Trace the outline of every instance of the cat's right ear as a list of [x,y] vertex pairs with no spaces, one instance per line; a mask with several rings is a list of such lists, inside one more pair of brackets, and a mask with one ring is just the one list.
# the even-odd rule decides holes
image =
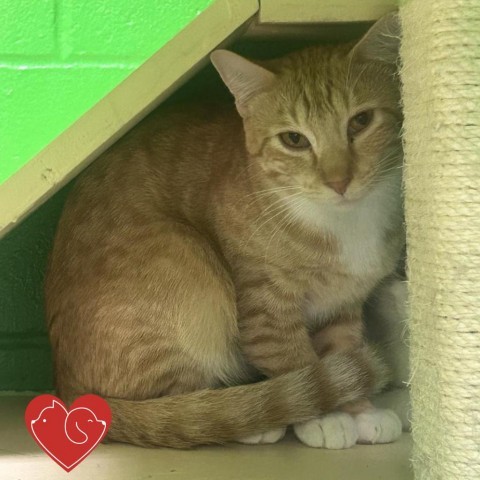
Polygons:
[[267,89],[271,86],[275,79],[275,75],[271,72],[260,66],[232,52],[224,50],[216,50],[211,54],[210,59],[226,85],[235,98],[237,110],[242,117],[247,116],[247,105],[250,99],[262,91]]
[[400,19],[397,12],[392,12],[385,15],[377,21],[351,51],[350,56],[354,58],[359,58],[365,60],[370,60],[379,61],[391,64],[397,63],[399,56],[399,52],[401,33],[401,28]]

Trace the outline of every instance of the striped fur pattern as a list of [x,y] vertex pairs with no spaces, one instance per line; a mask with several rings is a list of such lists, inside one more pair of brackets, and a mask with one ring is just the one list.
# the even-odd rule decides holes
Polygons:
[[[362,304],[377,283],[394,269],[403,245],[401,197],[401,159],[399,91],[393,63],[380,55],[370,55],[376,38],[381,38],[385,24],[377,24],[359,44],[315,47],[260,64],[224,51],[215,52],[211,59],[234,96],[237,108],[219,105],[159,108],[106,152],[78,179],[60,220],[46,280],[47,321],[54,354],[56,383],[59,394],[67,403],[80,394],[92,392],[108,398],[114,415],[108,439],[143,445],[182,447],[231,441],[316,417],[368,397],[386,382],[382,364],[363,341]],[[365,110],[373,112],[370,124],[357,135],[349,135],[350,119]],[[309,140],[309,148],[295,149],[282,144],[281,133],[297,132]],[[348,178],[345,192],[337,186]]]

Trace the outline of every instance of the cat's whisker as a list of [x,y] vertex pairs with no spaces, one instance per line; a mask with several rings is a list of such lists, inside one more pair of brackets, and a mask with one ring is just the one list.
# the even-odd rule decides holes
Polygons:
[[403,155],[401,149],[400,149],[390,152],[383,157],[378,160],[378,165],[381,165],[387,162],[394,160],[396,161],[401,159]]
[[269,240],[265,248],[264,261],[265,265],[267,264],[268,256],[268,252],[271,242],[276,234],[277,232],[281,230],[283,225],[286,220],[286,218],[289,218],[290,213],[279,222],[278,223],[271,235]]
[[[296,198],[289,207],[291,211],[284,217],[275,229],[270,238],[265,250],[265,263],[267,260],[267,256],[270,245],[273,239],[279,231],[284,231],[294,220],[294,213],[297,209],[300,204],[301,206],[300,199]],[[278,245],[278,240],[277,243]]]
[[[267,215],[271,214],[278,210],[283,208],[284,207],[289,207],[288,202],[297,197],[303,194],[303,192],[298,192],[278,199],[270,205],[263,211],[261,215],[257,220],[261,220],[262,219]],[[279,202],[284,202],[282,203]]]
[[299,188],[301,187],[295,186],[277,186],[279,187],[274,187],[262,190],[257,190],[247,195],[246,197],[259,194],[272,192],[282,190],[292,189]]
[[366,180],[365,183],[368,187],[370,190],[378,186],[379,185],[383,185],[383,188],[385,192],[397,192],[397,187],[388,183],[389,178],[393,176],[393,174],[389,174],[385,175],[378,175],[369,179]]
[[392,156],[388,158],[386,158],[378,162],[377,167],[377,168],[388,167],[402,168],[401,160],[402,160],[400,156]]
[[[273,192],[269,192],[264,194],[259,195],[249,201],[248,207],[256,203],[262,204],[260,203],[266,204],[266,208],[262,212],[262,216],[270,212],[273,206],[285,200],[286,196],[282,194],[290,193],[299,194],[304,193],[302,188],[296,188],[295,189],[281,190]],[[271,199],[276,197],[280,195],[280,197],[275,199],[272,203]]]
[[[285,203],[278,205],[278,200],[276,201],[277,205],[273,208],[268,211],[263,212],[259,219],[257,221],[262,219],[268,214],[272,214],[256,228],[245,243],[244,245],[247,246],[253,237],[268,223],[279,216],[287,211],[290,207],[290,205]],[[296,197],[303,194],[303,192],[299,192],[289,196],[278,199],[287,202]]]
[[390,191],[393,193],[398,194],[398,188],[396,182],[391,183],[391,179],[398,176],[397,172],[403,168],[402,166],[395,165],[391,167],[386,169],[378,168],[370,172],[370,174],[362,178],[361,180],[364,187],[370,190],[374,188],[379,185],[383,185],[384,191]]
[[392,166],[387,169],[382,169],[381,171],[381,175],[384,175],[391,172],[395,172],[403,169],[403,166],[395,165],[393,166]]
[[245,198],[251,197],[253,196],[258,197],[262,197],[267,196],[274,193],[282,192],[292,190],[297,190],[302,188],[298,186],[285,186],[283,187],[276,187],[263,190],[255,191],[245,196]]
[[[302,207],[302,203],[299,199],[295,199],[290,206],[291,211],[288,214],[282,221],[277,229],[273,233],[269,241],[265,250],[265,264],[267,261],[267,256],[270,245],[274,237],[278,233],[284,231],[297,220],[296,216],[300,211]],[[278,237],[277,242],[277,247],[279,241],[280,237]]]
[[[269,213],[272,209],[275,210],[275,208],[274,207],[285,199],[286,198],[282,196],[279,198],[267,205],[267,207],[262,211],[260,216],[259,219],[263,218],[265,215]],[[249,202],[248,206],[249,206],[256,202],[260,200],[259,198],[254,198]]]
[[269,213],[273,210],[273,212],[276,208],[275,206],[282,202],[286,202],[292,198],[296,197],[303,194],[303,191],[300,191],[287,196],[282,196],[273,202],[269,205],[267,207],[262,213],[261,218],[268,214]]

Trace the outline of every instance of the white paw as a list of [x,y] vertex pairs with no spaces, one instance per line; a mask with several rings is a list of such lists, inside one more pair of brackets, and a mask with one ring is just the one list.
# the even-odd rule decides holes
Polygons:
[[271,430],[260,434],[256,434],[248,436],[238,440],[238,442],[246,444],[268,444],[275,443],[282,439],[285,435],[286,431],[286,427],[282,427],[282,428]]
[[402,433],[402,424],[399,418],[392,410],[382,409],[374,409],[374,410],[362,413],[355,416],[355,421],[359,437],[358,439],[358,443],[369,444],[378,444],[394,442]]
[[346,413],[340,412],[336,412],[302,423],[294,425],[294,430],[297,437],[306,445],[311,447],[333,449],[343,449],[352,447],[357,443],[358,435],[356,425],[352,416]]

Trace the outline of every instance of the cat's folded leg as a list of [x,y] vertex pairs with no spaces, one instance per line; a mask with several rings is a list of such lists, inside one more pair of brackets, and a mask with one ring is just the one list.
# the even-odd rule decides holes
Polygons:
[[[308,446],[317,448],[338,449],[352,448],[357,442],[358,438],[357,425],[352,415],[347,412],[341,411],[327,414],[315,419],[294,426],[294,431],[298,439]],[[345,350],[360,346],[363,341],[363,326],[361,308],[359,307],[336,317],[331,324],[312,335],[311,341],[317,355],[322,358],[327,352]]]
[[[297,437],[305,444],[311,447],[333,449],[343,449],[352,447],[357,443],[371,444],[392,442],[400,436],[402,429],[401,421],[392,410],[376,408],[367,400],[346,405],[338,412],[331,413],[301,424],[294,425],[294,430]],[[320,357],[331,351],[342,351],[355,348],[364,343],[362,312],[360,307],[344,313],[333,320],[331,324],[312,335],[312,344]]]
[[244,287],[240,286],[237,299],[238,305],[238,319],[241,347],[249,364],[268,377],[273,377],[308,366],[318,362],[318,357],[313,347],[303,318],[302,311],[294,301],[295,297],[294,293],[286,292],[286,288],[282,285],[278,286],[273,281],[266,281],[260,285],[246,276]]
[[[278,295],[278,290],[273,290],[271,284],[266,284],[259,287],[243,289],[239,297],[240,316],[239,323],[241,336],[242,348],[250,364],[267,376],[272,377],[289,371],[298,369],[317,361],[317,356],[311,344],[308,333],[300,313],[297,308],[286,299]],[[281,428],[239,439],[240,443],[253,444],[275,443],[284,437],[287,426]],[[264,300],[273,296],[277,294],[276,308],[269,309]]]

